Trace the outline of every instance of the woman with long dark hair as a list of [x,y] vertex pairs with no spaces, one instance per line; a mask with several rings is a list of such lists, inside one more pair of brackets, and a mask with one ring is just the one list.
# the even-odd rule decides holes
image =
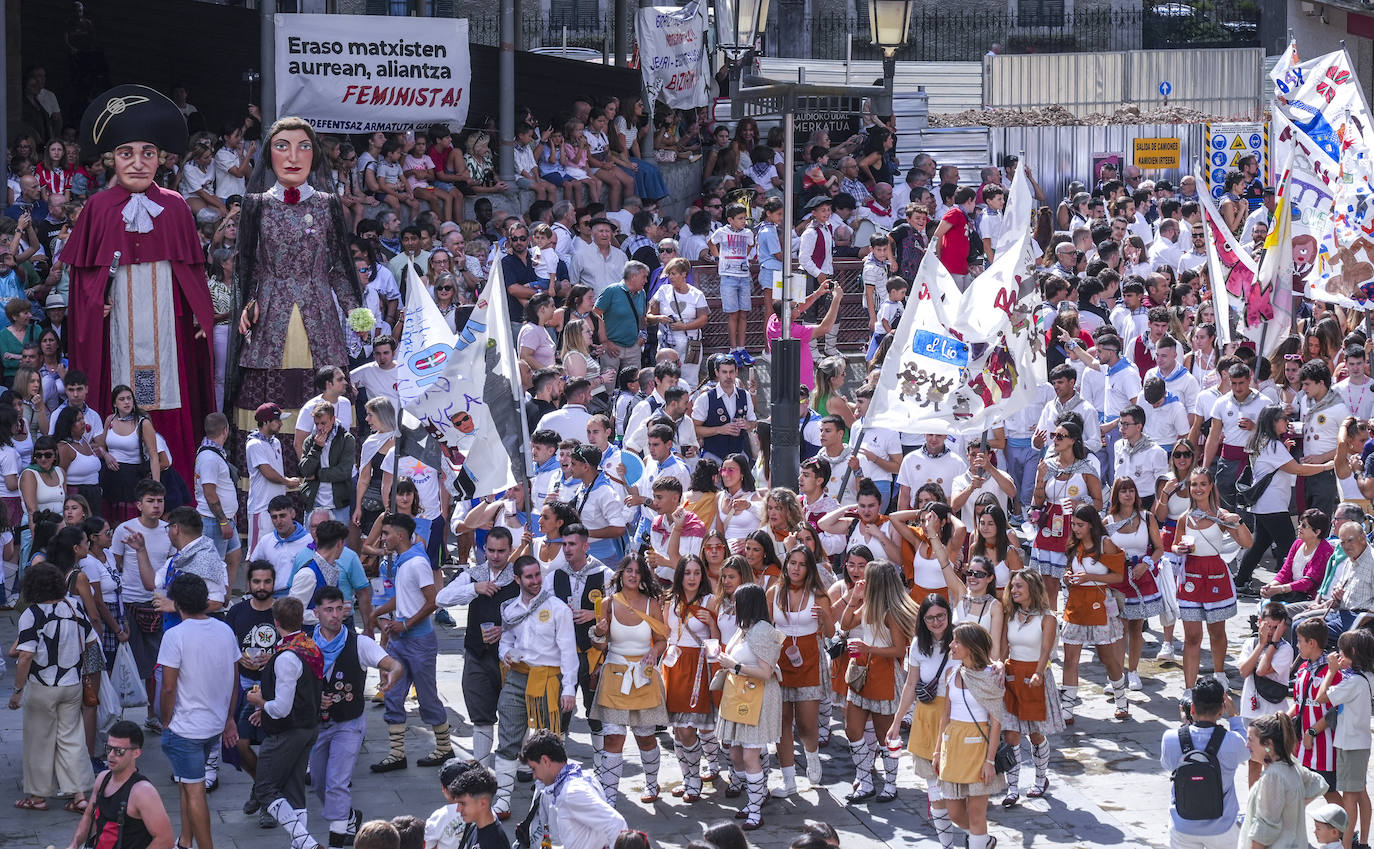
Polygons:
[[974,506],[974,526],[971,530],[970,556],[982,556],[992,564],[994,572],[994,586],[999,589],[1006,587],[1011,575],[1023,569],[1025,564],[1019,538],[1010,527],[1007,515],[1001,506],[995,503]]
[[53,433],[59,444],[58,463],[64,471],[65,483],[68,492],[78,492],[84,496],[89,504],[102,504],[103,493],[100,483],[100,473],[103,466],[92,445],[86,438],[89,431],[83,411],[73,406],[67,406],[58,414]]
[[108,515],[119,522],[138,516],[134,490],[142,479],[160,480],[160,462],[158,457],[157,436],[152,420],[137,404],[132,389],[125,384],[114,387],[111,393],[112,414],[106,418],[103,431],[95,440],[96,445],[106,450],[118,468],[102,469],[100,479]]
[[[753,464],[745,454],[737,453],[727,456],[720,464],[721,491],[718,497],[717,516],[720,526],[733,549],[742,550],[745,538],[761,528],[762,520],[763,498],[757,489],[753,473]],[[767,543],[771,549],[771,540]]]
[[[921,603],[915,638],[910,645],[906,660],[906,681],[895,714],[902,717],[915,705],[907,747],[912,756],[914,770],[926,783],[931,820],[942,846],[952,846],[953,829],[932,761],[939,743],[938,730],[948,702],[946,669],[950,667],[949,649],[954,628],[952,607],[943,595],[932,594]],[[891,726],[885,742],[889,749],[900,745],[900,725]]]
[[1031,565],[1045,577],[1046,590],[1050,598],[1057,599],[1068,558],[1065,553],[1070,539],[1070,517],[1079,505],[1090,504],[1097,510],[1102,506],[1102,489],[1100,477],[1084,443],[1082,421],[1075,418],[1062,418],[1050,434],[1052,446],[1038,466],[1031,504],[1032,520],[1040,529],[1031,547]]
[[1162,555],[1163,547],[1154,516],[1143,508],[1138,487],[1131,477],[1120,477],[1112,483],[1109,506],[1104,521],[1109,538],[1125,555],[1123,579],[1111,587],[1112,594],[1119,594],[1127,641],[1126,669],[1129,689],[1140,690],[1142,686],[1137,670],[1143,648],[1145,623],[1149,618],[1160,615],[1163,610],[1163,595],[1156,580],[1155,557]]
[[1039,573],[1027,568],[1014,574],[1004,591],[1003,602],[1006,612],[1002,657],[1005,676],[1005,719],[1003,729],[1004,740],[1016,751],[1017,762],[1007,773],[1008,793],[1002,802],[1003,807],[1012,808],[1019,802],[1020,745],[1023,734],[1029,737],[1036,776],[1034,787],[1025,794],[1034,799],[1045,795],[1049,786],[1048,768],[1050,749],[1047,735],[1064,730],[1060,701],[1050,664],[1057,642],[1058,622]]
[[1185,694],[1190,692],[1198,674],[1204,623],[1209,637],[1215,678],[1226,688],[1228,684],[1224,671],[1228,642],[1225,621],[1237,613],[1235,590],[1227,566],[1221,555],[1224,543],[1223,536],[1228,535],[1242,548],[1249,548],[1254,541],[1251,532],[1238,515],[1222,509],[1214,474],[1208,468],[1195,468],[1189,476],[1190,509],[1180,520],[1175,533],[1174,552],[1184,557],[1184,574],[1176,597],[1184,630],[1183,665]]
[[1127,681],[1122,668],[1122,626],[1115,598],[1108,588],[1122,579],[1124,570],[1124,555],[1107,534],[1100,515],[1095,508],[1084,504],[1074,510],[1070,523],[1070,539],[1065,553],[1069,563],[1065,573],[1068,595],[1064,613],[1065,625],[1061,638],[1064,648],[1062,706],[1065,723],[1073,724],[1073,710],[1080,702],[1078,695],[1078,668],[1082,646],[1092,645],[1108,674],[1108,690],[1116,704],[1115,719],[1122,720],[1129,718]]
[[675,750],[685,783],[672,793],[689,803],[700,800],[702,785],[701,763],[703,752],[702,736],[709,733],[713,739],[716,725],[716,708],[709,686],[715,665],[711,660],[710,640],[719,646],[720,629],[711,608],[713,600],[711,581],[707,578],[703,560],[695,555],[687,555],[678,561],[669,593],[664,606],[668,631],[667,644],[663,659],[663,675],[666,693],[666,704],[674,737]]
[[789,550],[781,575],[766,591],[775,625],[784,637],[781,661],[782,733],[777,752],[783,775],[783,786],[772,791],[775,797],[784,797],[796,794],[794,723],[806,757],[806,776],[812,787],[819,787],[821,779],[821,762],[819,754],[819,708],[828,680],[822,668],[821,639],[833,633],[835,623],[830,601],[813,553],[801,545]]
[[590,717],[603,723],[603,754],[596,770],[607,802],[614,806],[623,769],[623,748],[626,736],[632,733],[636,740],[646,785],[641,801],[647,804],[658,799],[659,748],[654,728],[669,725],[663,682],[657,666],[666,648],[667,626],[661,601],[662,589],[646,561],[630,555],[620,561],[610,587],[615,594],[604,600],[592,634],[594,641],[605,641],[606,652]]
[[[1173,540],[1178,522],[1191,508],[1188,481],[1195,464],[1197,449],[1186,437],[1178,440],[1171,449],[1169,475],[1158,482],[1152,512],[1160,527],[1161,553],[1173,551]],[[1173,662],[1178,657],[1174,648],[1175,620],[1161,616],[1162,631],[1157,660]]]
[[766,531],[756,530],[745,538],[741,549],[742,555],[748,563],[758,583],[766,588],[782,576],[783,566]]
[[767,794],[767,780],[763,771],[762,756],[767,747],[781,738],[781,689],[774,672],[781,650],[780,634],[770,621],[768,601],[762,587],[747,583],[734,592],[734,602],[739,629],[718,658],[725,676],[723,701],[733,693],[747,693],[760,687],[764,690],[753,723],[720,716],[717,735],[722,745],[730,747],[733,769],[728,795],[738,795],[742,785],[747,788],[747,804],[743,810],[745,830],[755,830],[763,825],[762,806]]

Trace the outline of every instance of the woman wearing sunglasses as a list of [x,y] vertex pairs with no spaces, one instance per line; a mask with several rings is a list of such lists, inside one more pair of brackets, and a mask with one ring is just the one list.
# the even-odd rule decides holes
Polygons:
[[1124,552],[1126,559],[1123,580],[1110,588],[1119,600],[1127,637],[1127,658],[1126,665],[1129,690],[1140,690],[1142,685],[1137,671],[1143,647],[1144,624],[1148,618],[1162,614],[1163,597],[1156,580],[1157,572],[1155,560],[1164,550],[1154,515],[1144,509],[1137,485],[1132,477],[1120,477],[1112,484],[1110,502],[1105,522],[1110,539]]
[[1070,519],[1070,541],[1066,550],[1069,565],[1064,573],[1069,595],[1064,610],[1065,625],[1061,637],[1064,649],[1062,712],[1066,724],[1073,724],[1073,710],[1081,702],[1078,693],[1078,669],[1082,646],[1094,645],[1098,657],[1108,674],[1108,691],[1115,701],[1115,719],[1122,720],[1129,718],[1128,692],[1122,657],[1122,624],[1115,598],[1108,588],[1122,579],[1125,565],[1124,553],[1109,537],[1096,507],[1082,504],[1072,512]]
[[19,487],[25,514],[28,518],[28,528],[31,539],[36,527],[36,515],[43,510],[60,515],[64,507],[66,491],[65,473],[58,463],[58,443],[52,436],[42,436],[36,440],[32,457],[32,463],[21,472],[19,478]]
[[1051,432],[1051,449],[1039,464],[1031,503],[1032,521],[1040,528],[1031,548],[1031,563],[1045,578],[1046,589],[1051,599],[1058,599],[1061,579],[1068,561],[1066,553],[1070,537],[1070,516],[1078,505],[1088,503],[1098,510],[1102,504],[1102,488],[1100,478],[1084,444],[1082,419],[1071,412],[1062,416]]

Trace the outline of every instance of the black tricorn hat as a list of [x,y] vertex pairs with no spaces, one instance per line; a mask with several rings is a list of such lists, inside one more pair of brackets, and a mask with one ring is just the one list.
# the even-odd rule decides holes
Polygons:
[[142,141],[154,144],[161,150],[181,154],[188,147],[188,131],[185,117],[171,100],[156,90],[142,85],[126,84],[112,88],[97,97],[83,114],[81,125],[81,142],[83,150],[103,153],[110,152],[120,145],[133,141]]

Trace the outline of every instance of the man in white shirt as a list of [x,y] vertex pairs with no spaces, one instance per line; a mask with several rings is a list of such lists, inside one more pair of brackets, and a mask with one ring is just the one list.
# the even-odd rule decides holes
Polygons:
[[946,435],[930,433],[924,435],[924,445],[907,454],[902,461],[897,476],[897,482],[899,486],[898,510],[911,509],[915,502],[915,492],[926,483],[935,482],[945,489],[947,498],[954,481],[967,470],[967,461],[949,449]]
[[255,550],[260,539],[271,532],[272,523],[269,514],[269,504],[277,497],[286,494],[288,490],[298,488],[300,484],[299,477],[285,477],[283,470],[283,449],[278,435],[287,416],[276,403],[264,403],[254,412],[258,428],[248,435],[245,444],[245,461],[248,468],[249,482],[246,508],[249,526],[247,548],[251,552]]
[[597,297],[610,285],[622,281],[624,274],[624,267],[629,260],[627,254],[613,243],[614,226],[606,219],[599,219],[591,225],[592,243],[578,248],[574,253],[570,273],[571,283],[590,286]]
[[396,398],[397,365],[395,361],[395,341],[390,335],[377,336],[372,342],[373,352],[373,361],[356,367],[350,373],[349,377],[353,385],[366,391],[368,398],[381,397],[392,399]]
[[545,414],[537,424],[537,429],[548,429],[554,431],[563,439],[569,439],[581,442],[586,440],[586,426],[592,416],[585,407],[590,398],[590,383],[584,378],[578,378],[567,382],[565,390],[565,406]]
[[1115,445],[1114,470],[1113,480],[1129,477],[1136,485],[1139,500],[1146,508],[1152,505],[1158,481],[1168,476],[1170,472],[1168,451],[1143,434],[1147,414],[1139,405],[1131,404],[1122,409],[1118,422],[1121,438]]
[[1267,224],[1274,212],[1276,204],[1276,189],[1272,186],[1267,186],[1262,189],[1262,204],[1248,214],[1243,225],[1240,240],[1242,245],[1248,245],[1254,240],[1254,229],[1257,224]]
[[238,692],[237,663],[241,654],[238,641],[229,625],[208,616],[208,595],[204,581],[197,575],[185,574],[175,578],[167,592],[182,622],[165,634],[156,660],[163,672],[157,720],[164,729],[162,745],[179,791],[182,826],[180,840],[211,846],[211,824],[206,799],[206,759],[212,748],[237,741],[237,727],[235,721]]
[[606,801],[594,777],[585,774],[574,765],[569,764],[561,736],[550,731],[535,731],[525,743],[521,756],[522,762],[528,764],[537,779],[546,789],[541,796],[541,811],[545,822],[549,823],[554,840],[566,849],[603,849],[614,844],[618,835],[627,826],[624,817]]
[[1097,454],[1103,447],[1098,411],[1076,391],[1077,375],[1073,367],[1067,363],[1062,363],[1050,371],[1049,378],[1055,395],[1041,412],[1033,438],[1033,443],[1038,450],[1044,450],[1048,443],[1050,434],[1054,429],[1061,415],[1067,412],[1073,412],[1080,416],[1083,422],[1083,442],[1089,453]]
[[[648,527],[648,538],[649,546],[646,556],[659,581],[668,584],[673,581],[679,559],[691,555],[700,556],[707,528],[695,513],[682,507],[682,497],[686,488],[678,477],[668,474],[656,479],[652,485],[652,505],[655,516]],[[678,523],[681,523],[676,558],[670,556],[669,542]]]
[[1363,346],[1353,345],[1346,348],[1344,361],[1347,373],[1347,377],[1336,384],[1335,389],[1341,394],[1350,410],[1350,414],[1365,422],[1374,416],[1374,383],[1369,376],[1369,368],[1366,350]]
[[[656,412],[664,406],[666,390],[678,385],[681,370],[675,362],[658,362],[653,368],[653,391],[633,406],[622,435],[627,447],[632,447],[629,443],[630,439],[646,426]],[[642,434],[638,443],[643,444]]]
[[664,403],[657,412],[646,420],[643,427],[627,432],[623,443],[626,449],[642,454],[646,450],[648,428],[656,423],[669,424],[674,430],[674,451],[685,460],[689,470],[694,468],[699,446],[695,424],[689,415],[691,400],[687,391],[679,386],[673,386],[664,392]]
[[312,541],[309,533],[296,519],[295,503],[289,495],[283,494],[275,497],[269,502],[268,509],[271,530],[264,534],[250,552],[250,561],[264,560],[272,564],[275,573],[274,582],[274,596],[282,597],[288,594],[296,556],[309,547]]
[[625,506],[620,490],[600,468],[603,455],[594,446],[583,444],[572,450],[569,471],[577,483],[571,492],[571,502],[589,533],[591,556],[608,563],[617,563],[624,552],[624,538],[631,511]]
[[1147,416],[1144,427],[1144,434],[1160,445],[1172,447],[1177,440],[1189,436],[1192,431],[1190,417],[1177,397],[1169,395],[1162,379],[1155,376],[1143,383],[1140,399]]
[[1110,321],[1122,340],[1128,342],[1145,335],[1148,325],[1148,310],[1144,305],[1145,286],[1142,281],[1131,279],[1121,285],[1121,301],[1110,311]]
[[1180,226],[1177,220],[1170,218],[1162,218],[1158,225],[1158,237],[1150,244],[1147,256],[1152,268],[1157,269],[1164,266],[1175,267],[1183,251],[1179,243]]
[[147,716],[149,720],[155,720],[154,705],[157,696],[154,676],[162,633],[161,627],[149,633],[136,624],[139,615],[152,616],[157,612],[152,604],[155,568],[144,571],[140,561],[160,567],[166,562],[172,546],[162,516],[165,500],[165,489],[159,481],[146,480],[139,483],[135,493],[139,516],[124,522],[115,529],[108,553],[121,572],[121,597],[128,623],[129,643],[141,678],[146,684],[148,701]]
[[744,452],[748,441],[748,432],[757,426],[757,418],[750,393],[737,383],[737,365],[731,357],[722,354],[716,356],[718,384],[716,388],[700,394],[693,403],[692,416],[702,455],[711,457],[719,462],[732,454]]
[[538,511],[554,495],[557,484],[561,477],[561,469],[558,458],[558,446],[561,439],[558,433],[550,429],[542,428],[535,431],[531,438],[531,454],[535,467],[535,471],[531,486],[533,510]]
[[[1299,400],[1299,411],[1302,417],[1302,464],[1317,464],[1326,463],[1334,458],[1341,424],[1350,413],[1343,397],[1331,388],[1331,371],[1322,359],[1313,359],[1304,364],[1298,373],[1303,394]],[[1337,488],[1334,470],[1329,470],[1305,478],[1307,507],[1320,510],[1327,516],[1332,515],[1338,500]]]
[[1180,248],[1180,254],[1174,265],[1175,271],[1180,275],[1185,272],[1201,268],[1207,261],[1207,253],[1204,232],[1204,225],[1200,222],[1191,226],[1190,244],[1187,249]]
[[1190,417],[1190,426],[1193,421],[1192,417],[1197,415],[1197,400],[1201,387],[1197,380],[1182,363],[1179,354],[1179,343],[1171,336],[1166,335],[1157,341],[1155,345],[1156,365],[1146,372],[1145,377],[1157,376],[1165,381],[1166,389],[1169,393],[1179,398]]
[[629,493],[625,499],[625,506],[638,509],[639,519],[634,524],[633,541],[636,545],[648,533],[650,526],[659,514],[653,507],[656,483],[663,477],[672,477],[678,480],[684,492],[691,488],[691,472],[684,461],[673,453],[674,432],[672,427],[666,424],[655,424],[648,428],[647,447],[648,456],[638,481],[629,487]]
[[536,727],[556,735],[561,733],[562,715],[574,710],[579,662],[571,608],[546,588],[538,559],[525,555],[514,562],[515,578],[520,587],[520,595],[502,605],[498,655],[507,668],[498,703],[496,767],[498,790],[492,807],[500,820],[510,818],[510,794],[514,785],[520,748],[532,721]]
[[828,415],[821,418],[819,429],[820,449],[815,456],[829,464],[832,470],[832,475],[825,488],[825,494],[836,499],[840,505],[851,505],[856,501],[859,476],[849,470],[850,449],[844,440],[844,420],[837,416]]
[[305,442],[315,431],[313,412],[315,406],[322,401],[327,401],[334,406],[336,420],[346,430],[352,430],[354,421],[351,401],[344,393],[348,386],[348,373],[336,366],[324,366],[317,371],[315,378],[315,386],[320,393],[307,401],[297,414],[294,438],[294,446],[297,456],[301,454]]
[[[861,479],[871,480],[882,495],[884,510],[892,501],[893,478],[900,469],[903,456],[900,438],[896,432],[886,428],[872,427],[865,424],[860,431],[861,440],[852,453],[857,455],[858,465],[856,476]],[[865,384],[856,391],[856,411],[861,420],[866,414],[874,393],[874,387]]]
[[226,562],[231,588],[233,587],[237,568],[242,558],[241,542],[233,523],[238,509],[238,496],[237,483],[224,449],[229,433],[229,422],[223,413],[209,413],[205,420],[205,439],[197,451],[194,466],[194,490],[197,512],[202,516],[205,535],[215,542],[216,548]]
[[1247,445],[1256,425],[1260,413],[1271,401],[1252,387],[1252,370],[1243,363],[1236,362],[1227,370],[1227,381],[1232,389],[1217,400],[1211,412],[1211,424],[1204,450],[1203,465],[1210,469],[1215,461],[1216,484],[1223,504],[1230,510],[1235,506],[1236,482],[1241,470],[1248,461]]

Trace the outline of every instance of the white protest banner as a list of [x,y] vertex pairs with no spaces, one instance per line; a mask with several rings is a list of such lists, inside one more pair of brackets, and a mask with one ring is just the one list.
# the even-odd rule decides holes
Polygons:
[[[904,312],[864,423],[866,427],[882,427],[909,433],[978,433],[1033,402],[1044,373],[1038,334],[1027,311],[1018,306],[987,341],[965,342],[968,326],[947,324],[939,315],[961,316],[963,295],[933,251],[927,251],[912,285],[916,303]],[[934,301],[942,298],[944,302],[938,310]]]
[[640,66],[649,101],[660,100],[672,108],[685,109],[709,105],[706,85],[710,76],[705,40],[707,17],[704,5],[693,1],[682,7],[652,7],[640,8],[635,22]]
[[404,312],[405,318],[403,328],[396,350],[397,375],[396,386],[401,405],[413,404],[443,375],[455,349],[456,338],[439,309],[430,296],[427,287],[419,282],[420,275],[412,260],[408,265],[410,273]]
[[423,395],[410,409],[444,447],[450,461],[460,468],[459,492],[476,497],[502,493],[516,483],[510,458],[485,397],[488,343],[494,342],[500,360],[499,371],[509,379],[514,355],[506,311],[505,289],[499,263],[493,265],[488,282],[464,328],[458,335],[441,375],[426,387]]
[[1264,250],[1258,271],[1257,282],[1261,290],[1269,292],[1274,309],[1274,318],[1264,325],[1255,341],[1258,356],[1268,357],[1289,333],[1294,309],[1292,235],[1291,167],[1286,167],[1278,180],[1276,200],[1270,231],[1264,244]]
[[298,116],[310,122],[317,131],[350,133],[422,131],[439,122],[460,128],[468,115],[471,72],[467,19],[315,14],[275,14],[277,116]]

